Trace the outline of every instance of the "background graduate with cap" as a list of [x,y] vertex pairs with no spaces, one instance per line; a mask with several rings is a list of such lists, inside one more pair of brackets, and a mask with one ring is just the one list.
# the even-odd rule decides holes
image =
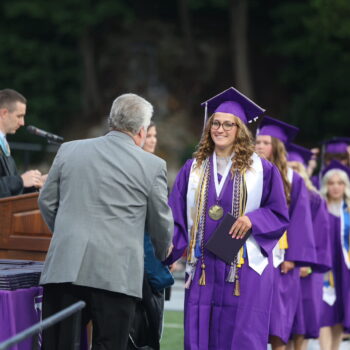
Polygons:
[[271,344],[273,349],[284,349],[290,337],[294,318],[297,311],[298,301],[301,296],[300,292],[299,269],[295,269],[295,266],[309,266],[317,263],[308,192],[302,178],[288,167],[286,150],[284,144],[289,144],[298,132],[298,128],[273,118],[265,116],[260,126],[256,140],[256,151],[262,156],[273,162],[278,168],[283,179],[285,193],[289,207],[290,222],[286,232],[273,250],[274,272],[273,301],[272,305],[269,331]]
[[[313,153],[308,149],[295,144],[287,144],[288,160],[288,165],[302,177],[308,190],[314,237],[316,248],[316,256],[319,267],[323,266],[323,271],[327,271],[331,269],[332,265],[331,249],[330,242],[329,219],[326,202],[320,195],[309,179],[306,169],[313,155]],[[309,267],[300,267],[300,274],[301,296],[292,328],[293,346],[289,343],[287,348],[297,350],[306,349],[309,338],[319,338],[321,323],[321,311],[323,280],[323,273],[319,271],[314,271]]]
[[334,137],[330,139],[323,142],[322,152],[321,167],[320,165],[321,170],[319,174],[312,176],[311,180],[316,188],[319,189],[320,185],[321,179],[325,171],[324,171],[333,160],[338,162],[350,169],[350,138],[346,137]]
[[[218,350],[238,349],[243,350],[263,349],[267,347],[273,277],[272,250],[288,225],[288,212],[281,177],[276,167],[254,153],[254,147],[251,135],[245,124],[262,113],[262,109],[234,88],[230,88],[204,103],[207,119],[203,134],[193,159],[187,161],[178,174],[170,198],[170,203],[175,221],[174,246],[172,255],[168,262],[176,261],[187,248],[187,256],[185,304],[185,350],[213,349]],[[238,219],[229,232],[234,239],[242,238],[251,227],[252,233],[232,264],[227,264],[205,248],[205,244],[222,220],[226,213],[232,213]]]
[[350,333],[350,180],[349,182],[350,172],[349,168],[334,160],[323,170],[323,173],[321,192],[327,202],[329,212],[331,245],[332,249],[332,270],[325,275],[323,290],[323,296],[321,316],[321,324],[320,341],[321,349],[339,349],[343,331]]

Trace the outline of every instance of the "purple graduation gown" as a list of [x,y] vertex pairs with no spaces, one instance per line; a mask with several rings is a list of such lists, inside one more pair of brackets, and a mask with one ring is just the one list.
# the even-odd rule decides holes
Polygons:
[[341,324],[344,326],[345,332],[350,332],[350,269],[348,269],[345,263],[341,245],[340,227],[341,227],[340,217],[335,216],[329,213],[332,259],[333,266],[332,267],[332,271],[334,276],[334,280],[336,293],[336,302],[331,306],[322,300],[321,321],[321,327],[333,326],[337,324]]
[[[314,240],[308,191],[302,178],[297,173],[293,172],[293,178],[291,190],[291,199],[289,209],[290,223],[287,229],[288,245],[285,255],[284,261],[290,261],[295,262],[296,266],[317,266],[315,242]],[[299,268],[295,268],[286,274],[281,273],[281,266],[277,266],[274,270],[273,302],[272,302],[270,326],[269,334],[280,338],[283,342],[287,343],[291,334],[295,316],[296,316],[299,299],[301,295],[299,272]]]
[[[240,271],[240,296],[234,296],[234,284],[225,281],[229,271],[229,266],[205,249],[204,253],[206,268],[206,286],[199,286],[201,271],[199,259],[190,288],[185,290],[185,304],[184,327],[185,334],[184,345],[185,350],[259,350],[266,349],[268,337],[268,326],[272,293],[273,267],[271,257],[268,264],[261,276],[248,266],[247,258]],[[277,168],[266,160],[262,160],[263,170],[263,190],[260,208],[247,214],[252,222],[252,234],[264,253],[269,257],[274,246],[288,225],[288,212],[281,178]],[[186,198],[189,175],[192,163],[189,159],[180,171],[176,179],[169,201],[174,216],[175,228],[173,243],[174,247],[172,254],[168,261],[174,261],[181,257],[188,245],[186,206]],[[230,212],[232,203],[232,178],[228,176],[229,183],[222,197],[221,204],[226,212]],[[216,203],[216,197],[212,166],[208,193],[207,212],[209,207]],[[206,242],[220,221],[214,221],[207,214],[204,236]]]
[[326,202],[319,194],[313,191],[309,191],[311,215],[312,217],[313,229],[316,246],[317,262],[319,267],[319,271],[314,271],[306,277],[300,278],[301,290],[301,297],[299,300],[297,312],[293,326],[292,335],[304,335],[305,338],[318,338],[319,334],[321,318],[322,290],[323,286],[323,274],[321,271],[327,271],[331,269],[332,263],[332,258],[330,248],[330,232],[328,211]]
[[320,188],[320,178],[318,173],[317,175],[313,175],[310,180],[311,180],[311,181],[315,188],[319,190]]

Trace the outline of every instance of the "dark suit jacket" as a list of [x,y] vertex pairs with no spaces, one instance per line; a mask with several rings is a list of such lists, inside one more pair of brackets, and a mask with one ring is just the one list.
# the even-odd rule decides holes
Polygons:
[[34,187],[24,187],[22,177],[18,173],[16,165],[14,159],[10,156],[6,157],[0,147],[0,198],[18,195],[28,193],[35,192],[38,190]]
[[21,194],[23,191],[23,182],[21,177],[18,173],[14,159],[10,156],[6,157],[0,147],[0,198]]

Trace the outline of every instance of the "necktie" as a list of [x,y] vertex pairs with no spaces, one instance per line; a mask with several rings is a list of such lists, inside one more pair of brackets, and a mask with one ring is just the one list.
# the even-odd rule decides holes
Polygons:
[[7,141],[5,137],[3,136],[1,136],[0,139],[0,145],[5,155],[8,157],[10,156],[10,149]]

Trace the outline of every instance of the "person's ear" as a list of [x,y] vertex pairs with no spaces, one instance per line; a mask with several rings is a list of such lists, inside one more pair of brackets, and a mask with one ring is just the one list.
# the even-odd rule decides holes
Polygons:
[[8,109],[4,107],[5,108],[0,108],[0,116],[1,118],[7,115],[8,113]]
[[140,132],[140,137],[142,138],[147,134],[147,130],[146,132],[145,127],[143,127],[141,128],[139,134]]

